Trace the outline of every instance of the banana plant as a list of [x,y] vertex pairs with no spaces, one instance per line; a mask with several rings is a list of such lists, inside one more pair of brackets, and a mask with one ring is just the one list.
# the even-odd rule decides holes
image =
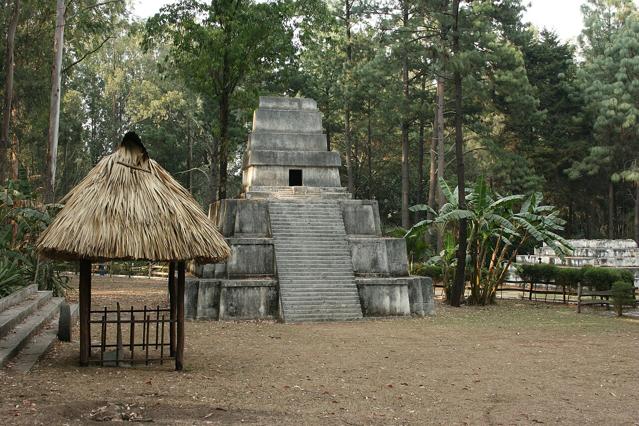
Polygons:
[[427,211],[431,217],[418,223],[408,231],[407,236],[431,226],[438,227],[440,231],[456,236],[457,223],[462,219],[467,219],[469,228],[467,251],[469,269],[470,293],[467,303],[483,305],[493,303],[497,290],[505,279],[507,272],[519,251],[528,243],[546,243],[561,255],[569,253],[571,248],[566,240],[558,234],[563,228],[565,221],[559,217],[559,211],[553,206],[543,205],[543,194],[535,193],[528,196],[520,195],[501,196],[492,191],[484,179],[480,178],[466,194],[467,209],[459,209],[457,201],[457,189],[451,191],[446,182],[439,181],[446,202],[437,212],[425,205],[412,206],[412,211]]

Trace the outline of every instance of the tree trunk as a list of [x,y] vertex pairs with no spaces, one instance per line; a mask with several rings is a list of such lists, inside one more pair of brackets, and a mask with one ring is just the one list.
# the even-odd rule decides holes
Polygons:
[[[436,104],[437,126],[436,130],[437,138],[437,181],[444,179],[445,173],[445,151],[444,128],[444,103],[445,87],[443,78],[439,77],[437,80],[437,89],[436,93],[437,99]],[[445,203],[443,193],[437,183],[436,188],[437,202],[439,208]],[[443,248],[443,231],[437,231],[437,252],[441,252]]]
[[218,199],[221,200],[226,198],[227,194],[227,179],[229,140],[230,94],[224,93],[220,96],[219,107],[220,135],[219,158],[219,191]]
[[372,130],[371,117],[372,113],[371,102],[369,98],[368,102],[367,115],[367,155],[368,177],[368,198],[371,199],[372,197],[372,189],[373,185],[372,178]]
[[[428,206],[435,210],[436,207],[436,194],[438,185],[437,184],[437,160],[438,138],[438,121],[437,96],[435,104],[430,149],[429,156],[430,160],[429,177]],[[430,219],[432,218],[432,214],[430,213],[426,216]]]
[[3,182],[6,176],[7,164],[8,164],[7,151],[9,144],[10,123],[12,111],[13,90],[14,80],[14,57],[15,37],[19,16],[20,4],[20,0],[14,0],[14,5],[7,32],[5,59],[5,73],[3,114],[2,127],[0,131],[0,182]]
[[[463,144],[462,77],[458,67],[456,67],[453,78],[455,94],[455,146],[457,173],[458,197],[459,210],[466,209],[465,196],[465,178]],[[457,264],[455,279],[451,292],[451,297],[450,304],[456,307],[460,306],[463,297],[465,285],[465,271],[467,244],[467,220],[463,219],[459,221],[458,239]],[[459,0],[453,0],[453,15],[454,19],[453,30],[453,53],[456,58],[460,55]]]
[[46,176],[44,196],[45,203],[53,203],[55,198],[55,183],[59,128],[61,85],[61,74],[62,60],[64,45],[64,33],[66,6],[64,0],[57,0],[56,13],[56,24],[54,40],[54,58],[51,75],[51,91],[47,155],[46,164]]
[[[403,114],[401,126],[402,142],[401,175],[402,198],[401,211],[401,219],[402,227],[406,229],[410,228],[409,205],[409,137],[408,133],[409,131],[408,112],[405,110]],[[409,105],[409,75],[407,51],[403,53],[402,73],[402,80],[404,101],[405,105]],[[408,12],[408,5],[405,0],[402,4],[402,12],[403,26],[407,28],[409,15]]]
[[209,187],[209,198],[210,204],[215,204],[218,199],[218,186],[219,182],[218,163],[218,154],[219,145],[215,137],[212,140],[210,152],[210,164]]
[[[353,193],[354,191],[354,183],[352,157],[351,124],[351,111],[350,100],[347,94],[345,101],[344,139],[346,159],[348,192]],[[346,84],[350,84],[350,75],[352,63],[352,46],[351,23],[351,15],[352,1],[346,0],[345,3],[345,20],[347,65],[345,81]]]
[[635,182],[635,195],[634,218],[634,237],[635,241],[639,244],[639,182]]
[[[424,121],[422,117],[420,117],[418,133],[418,176],[417,201],[416,199],[417,204],[422,204],[424,200],[424,159],[425,155],[424,150],[425,141],[424,134],[425,130],[424,127]],[[415,222],[422,220],[419,212],[415,212]]]
[[188,117],[187,118],[187,143],[188,147],[187,164],[187,185],[188,191],[192,193],[192,171],[193,149],[190,124]]
[[608,239],[614,239],[614,210],[615,212],[614,203],[614,186],[612,180],[609,180],[608,189]]

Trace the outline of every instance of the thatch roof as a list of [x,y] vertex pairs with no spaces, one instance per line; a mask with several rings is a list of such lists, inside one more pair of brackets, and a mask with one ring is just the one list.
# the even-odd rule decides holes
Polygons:
[[65,205],[39,239],[37,245],[38,251],[46,257],[64,260],[88,259],[92,260],[121,259],[140,259],[160,261],[185,260],[194,259],[200,262],[217,262],[225,260],[231,254],[228,245],[191,195],[156,162],[150,159],[138,136],[131,132],[127,134],[116,152],[102,159],[77,186],[70,191],[61,202]]

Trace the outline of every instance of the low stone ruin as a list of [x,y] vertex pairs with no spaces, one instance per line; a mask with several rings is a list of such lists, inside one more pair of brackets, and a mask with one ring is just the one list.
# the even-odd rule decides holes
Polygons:
[[533,255],[519,255],[515,258],[517,263],[528,264],[553,264],[558,266],[573,267],[594,266],[632,269],[635,274],[635,286],[639,288],[639,249],[635,240],[595,240],[576,239],[567,241],[574,249],[570,256],[566,256],[562,259],[552,248],[544,244],[542,247],[535,248]]
[[211,207],[210,216],[226,239],[233,253],[225,264],[193,265],[194,278],[186,283],[186,317],[197,319],[279,319],[287,322],[358,319],[367,316],[430,314],[434,311],[432,282],[429,278],[409,276],[405,239],[383,238],[377,202],[373,200],[356,200],[340,185],[339,168],[342,160],[337,152],[327,151],[326,136],[322,131],[321,113],[312,99],[276,97],[260,97],[259,107],[254,114],[253,127],[244,157],[243,172],[243,191],[239,199],[222,200]]

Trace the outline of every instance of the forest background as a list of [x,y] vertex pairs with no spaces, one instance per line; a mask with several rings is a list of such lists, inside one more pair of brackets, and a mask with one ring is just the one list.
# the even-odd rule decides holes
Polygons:
[[[244,0],[176,1],[146,21],[133,19],[128,1],[58,0],[63,9],[62,21],[54,1],[3,0],[1,19],[2,132],[0,136],[1,175],[46,200],[48,181],[53,192],[49,201],[59,200],[105,155],[112,152],[126,130],[138,131],[151,155],[187,187],[204,207],[217,199],[237,196],[241,188],[241,160],[259,95],[276,94],[314,98],[323,114],[329,149],[339,150],[343,159],[342,182],[358,198],[377,198],[385,226],[408,228],[421,218],[408,207],[425,202],[435,208],[444,201],[436,183],[439,177],[456,184],[454,76],[461,77],[465,181],[474,182],[483,176],[490,189],[502,195],[542,192],[547,203],[557,206],[567,221],[565,236],[573,238],[639,238],[639,167],[637,163],[639,121],[639,14],[632,0],[589,0],[582,6],[584,25],[576,46],[560,40],[556,34],[523,23],[526,0],[484,1],[288,0],[269,2]],[[58,144],[52,147],[52,89],[56,78],[54,36],[62,26],[64,31],[62,57]],[[457,32],[451,10],[458,5]]]

